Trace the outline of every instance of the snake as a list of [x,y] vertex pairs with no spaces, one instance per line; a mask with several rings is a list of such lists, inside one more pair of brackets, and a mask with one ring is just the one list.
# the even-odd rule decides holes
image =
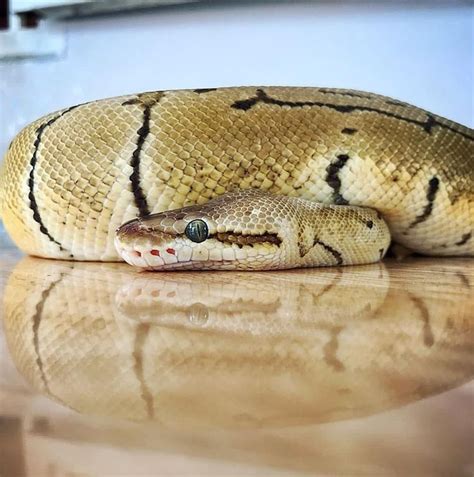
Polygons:
[[434,256],[474,256],[474,130],[401,101],[371,93],[341,88],[270,87],[232,87],[148,92],[88,102],[50,114],[26,126],[11,142],[0,172],[0,214],[7,231],[19,248],[28,254],[40,257],[86,261],[125,261],[142,269],[226,269],[253,270],[371,263],[383,259],[391,242],[418,254]]

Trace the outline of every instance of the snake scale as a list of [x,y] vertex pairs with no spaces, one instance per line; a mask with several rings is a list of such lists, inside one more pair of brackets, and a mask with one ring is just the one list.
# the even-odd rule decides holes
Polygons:
[[373,262],[383,257],[391,240],[418,253],[435,256],[474,255],[474,177],[473,130],[423,110],[391,98],[353,90],[293,87],[239,87],[150,92],[85,103],[45,116],[23,129],[9,147],[1,172],[1,214],[6,228],[17,245],[28,254],[44,257],[83,260],[114,261],[122,259],[143,268],[289,268],[297,266],[334,265]]

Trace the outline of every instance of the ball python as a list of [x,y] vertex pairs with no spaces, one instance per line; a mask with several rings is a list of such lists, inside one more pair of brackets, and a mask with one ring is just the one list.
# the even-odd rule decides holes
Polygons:
[[224,268],[253,269],[367,263],[382,259],[391,240],[414,252],[432,256],[474,255],[474,188],[473,129],[391,98],[353,90],[297,87],[236,87],[150,92],[90,102],[47,115],[24,128],[11,143],[2,167],[0,191],[1,215],[7,230],[20,249],[35,256],[79,260],[117,261],[122,259],[142,268],[162,269],[185,268]]

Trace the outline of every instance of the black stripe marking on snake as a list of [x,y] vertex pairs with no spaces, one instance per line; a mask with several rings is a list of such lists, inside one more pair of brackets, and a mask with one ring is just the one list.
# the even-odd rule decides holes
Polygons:
[[[40,232],[47,236],[49,240],[57,245],[61,251],[65,251],[65,250],[61,243],[52,236],[42,220],[35,194],[35,172],[38,160],[38,152],[43,134],[46,129],[66,114],[79,106],[78,104],[65,110],[38,127],[36,131],[36,138],[34,142],[34,149],[32,157],[30,161],[30,171],[28,181],[29,192],[28,197],[30,202],[29,206],[33,213],[33,219],[39,224]],[[73,259],[73,254],[69,256]]]
[[427,220],[432,213],[435,199],[439,188],[439,180],[436,176],[429,180],[427,192],[426,199],[427,197],[427,203],[422,213],[418,216],[415,219],[408,227],[410,229],[423,222]]
[[327,174],[325,180],[328,185],[333,189],[333,200],[335,204],[340,205],[347,205],[349,202],[341,195],[340,191],[341,185],[341,181],[338,175],[340,171],[346,164],[349,159],[349,156],[345,154],[337,155],[337,161],[330,164],[326,169]]
[[145,404],[148,419],[154,418],[154,407],[153,396],[146,382],[144,374],[143,357],[143,350],[144,344],[148,336],[150,329],[150,323],[143,323],[137,326],[134,344],[133,357],[134,363],[133,367],[135,375],[139,383],[141,392],[141,397]]
[[317,90],[322,93],[325,94],[333,95],[344,96],[355,98],[368,99],[374,99],[374,95],[370,94],[371,93],[366,93],[354,91],[350,91],[337,89],[319,88]]
[[359,131],[358,130],[354,128],[345,128],[341,130],[341,133],[349,135],[352,135]]
[[146,139],[150,131],[150,125],[151,109],[165,96],[165,92],[161,91],[154,91],[156,92],[142,93],[138,94],[136,97],[122,103],[122,106],[131,105],[137,105],[143,108],[143,120],[142,125],[137,131],[137,144],[132,156],[130,163],[133,171],[129,178],[131,183],[131,190],[134,196],[134,201],[139,213],[140,218],[150,215],[150,209],[147,200],[140,183],[140,155]]
[[[32,318],[33,326],[32,325],[33,337],[33,341],[36,358],[36,363],[38,367],[43,385],[48,394],[52,395],[45,372],[39,346],[39,329],[43,316],[44,307],[48,298],[54,289],[63,279],[66,274],[65,273],[61,273],[58,279],[49,284],[49,286],[42,291],[40,299],[36,304],[35,313]],[[70,267],[71,271],[74,267]]]
[[315,238],[313,243],[313,247],[316,245],[320,245],[327,251],[336,259],[337,265],[342,265],[343,261],[341,253],[335,249],[321,241],[316,238]]
[[377,99],[384,102],[385,104],[399,106],[403,106],[410,107],[409,103],[404,103],[400,101],[388,98],[383,98],[385,97],[379,95],[354,91],[349,91],[334,89],[333,90],[325,88],[319,88],[318,91],[327,94],[344,96],[372,100]]
[[406,103],[396,100],[394,100],[388,99],[384,101],[385,103],[390,105],[399,106],[409,107],[411,106],[407,103]]
[[214,234],[209,235],[209,239],[210,238],[220,241],[221,243],[236,244],[241,248],[245,245],[254,246],[252,245],[262,243],[269,244],[273,244],[279,247],[282,242],[281,238],[275,233],[265,233],[258,235],[245,234],[240,232],[219,232]]
[[151,105],[145,105],[143,111],[143,122],[141,127],[137,131],[138,136],[136,148],[132,154],[132,158],[130,164],[133,170],[133,171],[129,178],[131,183],[131,188],[134,198],[135,206],[138,208],[140,217],[144,217],[150,215],[150,210],[144,193],[140,183],[140,155],[145,141],[150,131],[150,125]]
[[461,239],[461,240],[455,243],[456,246],[461,246],[467,243],[472,237],[472,232],[471,232],[464,234]]
[[[474,141],[474,136],[468,134],[452,126],[440,122],[432,115],[427,112],[427,119],[422,121],[406,117],[389,111],[385,111],[371,106],[355,105],[345,105],[316,101],[285,101],[273,98],[267,95],[265,91],[261,89],[257,89],[255,97],[236,101],[230,107],[240,110],[247,111],[258,103],[270,104],[283,107],[286,106],[292,108],[300,108],[306,106],[326,107],[342,113],[363,112],[371,112],[419,126],[430,135],[434,126],[449,130],[464,137],[469,140]],[[456,127],[461,126],[453,123]]]
[[216,91],[218,89],[216,88],[197,88],[199,89],[195,89],[192,91],[198,94],[204,94],[210,92]]
[[152,92],[145,92],[134,95],[134,97],[121,103],[122,106],[132,105],[145,106],[153,106],[159,102],[163,96],[165,96],[166,91],[154,91]]

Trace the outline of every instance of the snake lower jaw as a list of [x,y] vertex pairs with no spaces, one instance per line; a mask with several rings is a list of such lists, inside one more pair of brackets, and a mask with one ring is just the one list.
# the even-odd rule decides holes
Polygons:
[[183,259],[174,255],[167,254],[163,257],[144,252],[141,253],[131,249],[126,250],[117,248],[119,255],[130,265],[144,271],[201,270],[262,270],[277,269],[281,268],[278,260],[268,261],[240,260],[236,259],[232,260],[224,259],[215,260],[209,259],[198,260],[194,259]]
[[234,270],[238,269],[236,266],[235,262],[223,260],[224,261],[219,261],[207,261],[203,262],[195,261],[186,261],[146,267],[142,267],[142,271],[170,271],[179,270],[183,271],[190,270]]
[[256,262],[252,260],[226,259],[225,258],[219,259],[204,258],[198,259],[185,256],[174,250],[164,251],[159,256],[151,253],[155,250],[145,251],[140,251],[130,248],[125,248],[121,247],[116,244],[117,251],[124,261],[130,265],[144,271],[160,271],[183,270],[261,270],[273,268],[281,268],[275,265],[275,261],[262,263],[261,261]]

